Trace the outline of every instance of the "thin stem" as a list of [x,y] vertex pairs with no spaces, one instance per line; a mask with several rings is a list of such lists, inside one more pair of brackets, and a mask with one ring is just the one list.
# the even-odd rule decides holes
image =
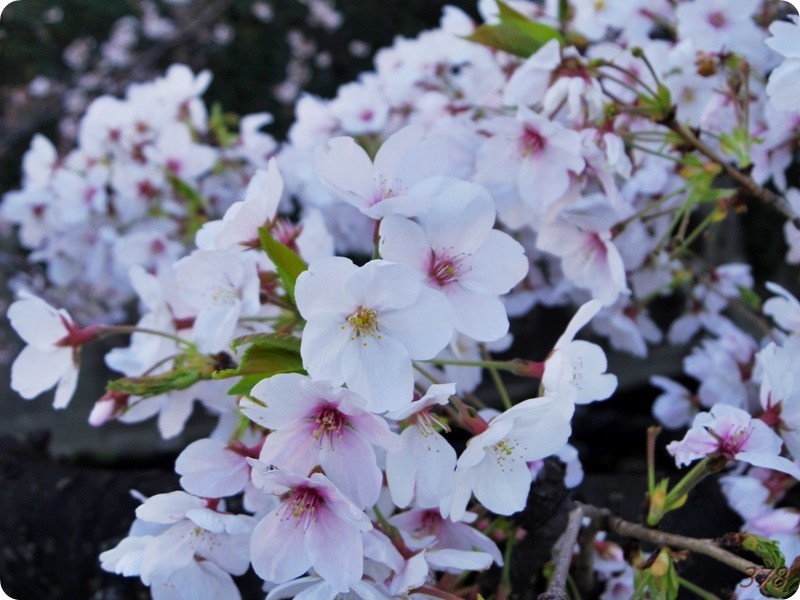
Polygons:
[[[651,95],[655,97],[658,94],[650,86],[634,73],[614,63],[607,61],[603,61],[602,65],[615,69],[632,79],[640,85]],[[598,73],[598,75],[608,77],[614,79],[613,77],[603,73]],[[630,87],[631,90],[638,94],[639,93],[634,87]],[[653,72],[655,80],[658,81],[658,80]]]
[[135,326],[121,325],[115,325],[113,326],[101,326],[100,331],[101,335],[142,333],[159,336],[176,342],[176,343],[185,345],[188,347],[194,347],[193,343],[189,341],[172,334],[157,330]]
[[627,89],[632,92],[638,96],[641,94],[635,87],[621,79],[607,73],[600,73],[597,75],[601,78],[608,79]]
[[180,355],[176,354],[172,354],[158,361],[141,374],[141,376],[145,376],[149,375],[159,367],[175,359]]
[[638,144],[631,142],[627,142],[631,147],[645,153],[649,154],[668,160],[680,163],[680,159],[677,157],[668,155],[658,151],[647,148]]
[[511,585],[510,578],[510,573],[511,561],[513,549],[516,543],[516,529],[508,533],[506,540],[506,546],[504,550],[504,562],[502,570],[501,583],[510,589]]
[[582,506],[586,515],[598,520],[601,528],[618,535],[648,542],[658,546],[666,546],[683,549],[705,555],[749,576],[760,571],[771,572],[771,569],[766,569],[748,560],[738,556],[722,548],[712,539],[705,539],[691,538],[676,534],[661,531],[630,522],[614,515],[608,510],[584,504]]
[[581,505],[577,505],[570,513],[566,529],[561,539],[561,543],[554,570],[547,592],[539,595],[538,600],[568,600],[567,589],[566,589],[570,566],[574,552],[574,547],[581,528],[584,511]]
[[390,524],[380,509],[377,504],[372,509],[376,517],[376,519],[384,531],[385,534],[391,537],[398,535],[397,528]]
[[440,365],[462,366],[469,367],[492,368],[512,372],[516,372],[518,367],[510,362],[506,361],[494,361],[490,360],[480,361],[466,361],[443,359],[431,359],[429,360],[421,361],[429,364]]
[[647,57],[644,52],[637,52],[633,55],[641,59],[645,64],[651,74],[651,75],[656,83],[656,85],[660,85],[660,80],[653,66]]
[[719,472],[728,461],[723,457],[706,457],[694,466],[668,493],[666,499],[666,505],[667,507],[688,493],[707,476]]
[[720,598],[714,594],[681,577],[679,577],[678,581],[681,586],[692,592],[697,596],[703,600],[720,600]]
[[651,495],[655,487],[655,455],[656,439],[663,429],[660,427],[649,427],[647,431],[647,464],[648,490]]
[[[513,405],[513,404],[507,390],[497,369],[493,367],[488,368],[491,377],[503,404],[506,409],[510,409]],[[481,344],[481,353],[483,358],[488,361],[490,358],[489,354],[485,347]]]
[[418,362],[413,362],[413,367],[433,384],[437,384],[441,383],[440,379],[429,371],[420,366]]
[[715,217],[714,211],[711,211],[706,217],[683,241],[680,245],[671,252],[669,256],[670,259],[677,257],[681,252],[689,248],[694,241],[700,236],[713,221]]
[[582,596],[577,584],[573,577],[568,575],[567,580],[568,588],[572,596],[576,600],[582,600]]

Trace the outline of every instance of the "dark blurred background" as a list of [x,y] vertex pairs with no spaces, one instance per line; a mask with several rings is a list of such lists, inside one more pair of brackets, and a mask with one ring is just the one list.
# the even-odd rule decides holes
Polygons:
[[[6,8],[0,20],[0,194],[19,186],[21,158],[35,132],[45,133],[64,152],[71,147],[75,124],[90,100],[103,93],[122,94],[129,83],[154,78],[176,61],[213,72],[214,80],[204,98],[208,107],[219,101],[225,110],[240,114],[268,111],[276,120],[267,130],[280,141],[292,120],[294,99],[304,92],[332,98],[338,87],[370,69],[375,50],[390,44],[396,35],[411,36],[438,23],[444,4],[457,5],[476,18],[475,0],[283,0],[190,0],[181,4],[140,0],[20,0]],[[111,423],[97,430],[85,423],[93,402],[102,394],[107,376],[100,360],[108,347],[88,348],[78,392],[67,411],[53,411],[50,393],[29,402],[19,398],[8,387],[9,365],[22,345],[0,316],[0,579],[6,592],[18,600],[61,599],[107,600],[150,597],[137,578],[127,579],[101,572],[96,556],[125,536],[137,503],[127,492],[133,488],[147,495],[178,489],[173,467],[177,451],[212,429],[213,421],[197,411],[182,437],[165,443],[151,421],[134,426]],[[678,375],[684,348],[655,348],[647,361],[612,355],[610,371],[619,375],[623,392],[605,404],[578,411],[574,438],[586,463],[586,499],[618,509],[629,518],[638,519],[644,485],[644,445],[654,391],[645,384],[650,374]],[[786,247],[776,232],[781,221],[770,213],[733,225],[728,244],[738,258],[742,251],[756,264],[757,280],[773,279]],[[536,311],[532,319],[514,323],[516,355],[541,360],[570,318],[572,310]],[[704,536],[739,528],[714,486],[712,515],[700,504],[675,526],[705,525]],[[10,299],[4,280],[25,263],[11,230],[0,230],[0,315]],[[694,567],[695,582],[734,587],[736,578],[723,578],[702,561]],[[244,598],[263,598],[256,579],[242,581]],[[536,394],[527,382],[511,382],[513,395],[521,399]],[[679,301],[660,308],[667,321],[681,311]],[[671,461],[662,454],[659,464],[667,470]],[[754,230],[742,237],[741,226]]]

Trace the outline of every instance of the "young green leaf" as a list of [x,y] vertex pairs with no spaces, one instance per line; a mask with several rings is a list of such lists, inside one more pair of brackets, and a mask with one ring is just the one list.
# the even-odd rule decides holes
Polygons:
[[269,257],[275,266],[278,274],[291,301],[294,302],[294,290],[297,278],[308,266],[293,250],[276,240],[267,228],[259,228],[259,237],[262,247]]
[[563,44],[563,38],[555,28],[532,20],[517,11],[501,0],[497,0],[500,22],[496,24],[485,24],[478,28],[470,35],[466,39],[492,48],[510,53],[523,58],[528,58],[550,40],[556,39]]

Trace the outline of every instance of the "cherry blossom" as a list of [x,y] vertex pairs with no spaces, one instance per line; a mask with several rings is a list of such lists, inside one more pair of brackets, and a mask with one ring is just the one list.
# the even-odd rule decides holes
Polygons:
[[361,508],[371,506],[378,500],[382,479],[373,445],[389,449],[397,448],[399,444],[395,434],[391,434],[386,421],[368,412],[366,402],[356,394],[344,388],[334,388],[325,382],[319,382],[297,374],[279,374],[258,383],[240,404],[242,414],[264,427],[274,431],[267,436],[259,457],[262,462],[302,474],[308,474],[315,466],[321,466],[329,479],[354,503]]
[[286,497],[283,503],[260,521],[253,532],[250,545],[253,567],[257,574],[268,582],[285,583],[303,574],[311,568],[339,593],[346,592],[361,580],[363,569],[363,545],[361,533],[373,528],[369,518],[349,500],[323,474],[315,473],[308,478],[273,469],[251,459],[256,485],[268,493]]
[[498,514],[512,514],[524,508],[532,478],[527,463],[553,454],[565,445],[571,432],[569,421],[570,417],[552,398],[535,398],[521,402],[492,420],[485,431],[471,439],[466,449],[458,459],[456,470],[456,479],[452,497],[443,499],[441,505],[443,515],[460,521],[473,492],[478,501],[488,509]]
[[10,305],[7,314],[12,326],[28,345],[22,351],[13,363],[11,371],[11,387],[24,398],[31,399],[52,387],[56,387],[53,406],[59,409],[66,408],[76,390],[79,368],[79,353],[82,345],[97,338],[99,332],[92,328],[81,329],[76,326],[68,312],[54,308],[39,298],[28,293],[20,293],[20,299]]
[[793,462],[780,456],[782,441],[764,422],[753,418],[746,412],[736,407],[721,403],[713,406],[709,412],[703,412],[696,415],[691,428],[683,439],[669,444],[666,449],[675,457],[678,466],[686,465],[700,458],[719,456],[732,460],[740,460],[754,465],[773,469],[787,473],[798,479],[800,475],[800,468]]
[[455,330],[480,341],[495,341],[508,332],[508,321],[505,309],[497,296],[506,293],[525,276],[528,267],[522,246],[506,234],[492,228],[495,220],[494,204],[484,189],[477,185],[460,182],[445,189],[436,199],[435,204],[417,217],[418,222],[394,215],[385,218],[380,225],[380,250],[382,258],[411,266],[423,274],[429,287],[442,292],[452,306]]
[[420,274],[404,265],[375,260],[360,268],[344,257],[331,257],[316,261],[298,278],[295,293],[299,311],[307,321],[302,339],[301,352],[306,369],[313,378],[330,380],[333,385],[347,384],[349,388],[366,399],[369,410],[376,412],[399,409],[412,402],[413,386],[412,360],[433,358],[451,339],[452,329],[447,302],[441,294],[424,286]]

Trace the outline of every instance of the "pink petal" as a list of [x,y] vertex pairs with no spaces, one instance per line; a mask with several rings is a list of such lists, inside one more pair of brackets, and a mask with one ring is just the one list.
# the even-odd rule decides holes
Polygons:
[[317,511],[317,517],[306,532],[305,545],[308,556],[315,571],[339,592],[343,593],[348,591],[352,585],[361,580],[363,572],[363,562],[364,558],[361,532],[350,524],[341,520],[324,506]]
[[367,440],[356,431],[344,430],[341,436],[331,440],[329,436],[324,437],[319,454],[320,463],[329,479],[359,508],[365,508],[376,503],[380,494],[382,479],[382,473],[378,466],[374,450]]
[[269,582],[278,583],[283,583],[302,575],[311,567],[312,561],[306,549],[305,541],[311,529],[304,531],[299,528],[295,519],[283,517],[276,511],[267,515],[254,529],[250,544],[251,561],[255,572],[263,579]]

